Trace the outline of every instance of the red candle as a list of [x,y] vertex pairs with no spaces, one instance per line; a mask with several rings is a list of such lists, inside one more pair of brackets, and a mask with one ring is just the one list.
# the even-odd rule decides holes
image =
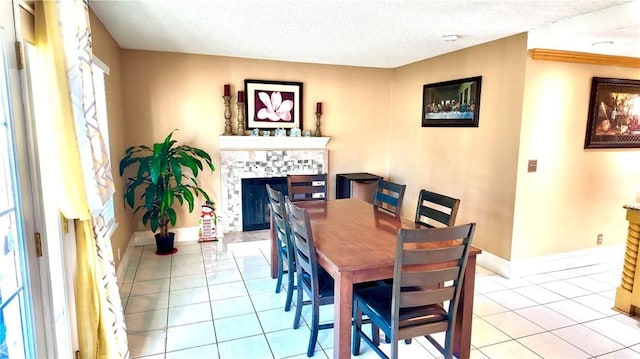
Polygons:
[[322,114],[322,102],[317,102],[316,109],[316,113]]
[[244,91],[238,91],[237,96],[238,96],[237,98],[237,102],[244,102]]
[[225,84],[224,87],[224,96],[230,96],[230,86],[229,84]]

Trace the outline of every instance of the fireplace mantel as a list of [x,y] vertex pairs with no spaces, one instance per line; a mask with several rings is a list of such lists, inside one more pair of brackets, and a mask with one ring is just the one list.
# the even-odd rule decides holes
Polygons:
[[282,149],[292,150],[293,149],[325,149],[331,137],[295,137],[273,136],[219,136],[219,150],[240,150],[244,149],[251,150]]

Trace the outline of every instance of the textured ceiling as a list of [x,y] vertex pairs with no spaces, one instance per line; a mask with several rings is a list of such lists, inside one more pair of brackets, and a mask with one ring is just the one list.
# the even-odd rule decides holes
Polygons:
[[[152,0],[122,1],[89,0],[90,6],[122,48],[202,54],[298,62],[392,68],[530,30],[530,47],[552,48],[640,57],[640,0],[425,0],[273,0],[269,1],[253,0]],[[592,42],[609,40],[615,42],[605,49],[592,47]],[[442,35],[455,34],[460,38],[454,42],[445,42]]]

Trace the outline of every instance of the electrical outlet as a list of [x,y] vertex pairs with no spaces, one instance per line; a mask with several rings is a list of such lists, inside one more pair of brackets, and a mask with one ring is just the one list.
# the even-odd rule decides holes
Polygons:
[[603,234],[598,234],[597,239],[597,245],[602,245],[603,241]]

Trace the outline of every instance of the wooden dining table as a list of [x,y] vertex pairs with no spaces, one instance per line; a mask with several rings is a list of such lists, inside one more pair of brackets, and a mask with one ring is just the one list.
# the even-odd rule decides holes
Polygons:
[[[338,199],[340,200],[296,202],[296,205],[308,211],[317,252],[317,261],[334,279],[334,358],[349,358],[351,340],[353,284],[390,278],[393,276],[397,235],[399,228],[421,228],[412,221],[395,217],[375,208],[372,204],[356,199]],[[456,317],[453,351],[458,358],[469,358],[470,352],[476,257],[482,251],[472,246],[468,260]],[[271,266],[273,279],[277,273],[277,244],[272,231]]]

